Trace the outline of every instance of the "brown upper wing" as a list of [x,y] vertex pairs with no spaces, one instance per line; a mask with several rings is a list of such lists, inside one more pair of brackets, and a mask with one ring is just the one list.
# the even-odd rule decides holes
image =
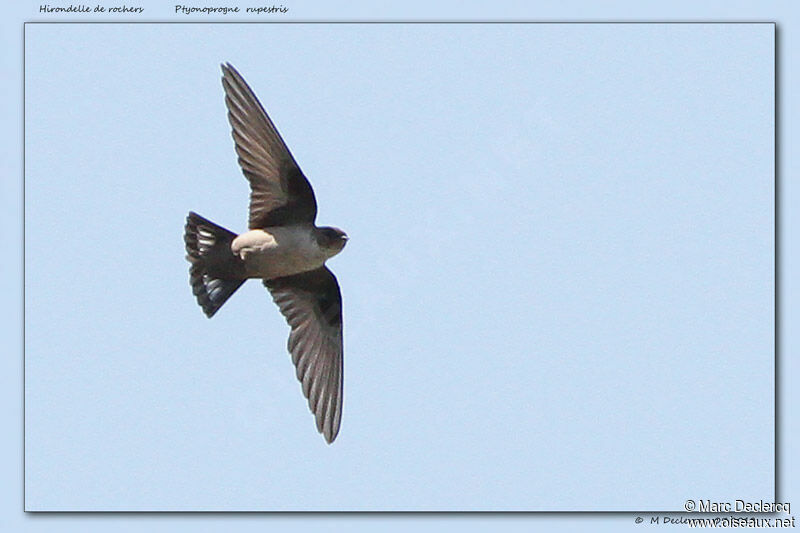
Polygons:
[[318,431],[322,433],[328,443],[332,443],[338,434],[341,418],[343,394],[343,339],[341,294],[336,278],[326,266],[318,269],[291,276],[263,281],[291,328],[288,345],[296,371],[297,378],[301,381],[303,393],[308,399],[309,408],[315,416]]
[[228,63],[222,66],[223,75],[222,81],[226,96],[225,100],[239,163],[251,187],[249,218],[249,228],[253,229],[307,222],[313,223],[317,210],[316,202],[312,188],[292,156],[277,130],[253,92],[238,72]]

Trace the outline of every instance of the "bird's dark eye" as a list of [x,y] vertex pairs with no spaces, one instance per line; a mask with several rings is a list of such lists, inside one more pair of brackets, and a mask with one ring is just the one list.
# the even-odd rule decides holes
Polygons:
[[320,231],[318,235],[318,244],[323,247],[327,247],[331,245],[335,238],[335,234],[329,229],[325,228]]

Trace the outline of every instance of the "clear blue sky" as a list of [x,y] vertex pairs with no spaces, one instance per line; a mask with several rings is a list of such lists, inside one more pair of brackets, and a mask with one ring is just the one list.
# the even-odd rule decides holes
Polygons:
[[[677,509],[687,497],[766,498],[772,495],[772,26],[68,26],[28,26],[27,58],[28,508],[122,508]],[[235,165],[218,78],[218,62],[231,60],[254,87],[314,185],[320,204],[319,222],[340,225],[353,237],[344,254],[330,262],[344,288],[346,330],[346,405],[341,437],[330,448],[315,434],[284,347],[287,328],[262,287],[251,282],[210,322],[191,299],[181,247],[181,221],[189,208],[237,231],[245,227],[247,185]]]

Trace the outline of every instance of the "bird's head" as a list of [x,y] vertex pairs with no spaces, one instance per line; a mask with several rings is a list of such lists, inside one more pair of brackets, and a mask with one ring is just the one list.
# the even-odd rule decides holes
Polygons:
[[328,227],[317,228],[316,237],[318,245],[329,254],[329,258],[339,253],[344,247],[348,239],[347,233],[337,228]]

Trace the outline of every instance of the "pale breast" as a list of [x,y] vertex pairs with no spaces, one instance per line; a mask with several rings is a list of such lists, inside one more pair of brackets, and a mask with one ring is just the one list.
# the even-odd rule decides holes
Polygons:
[[320,267],[324,262],[326,257],[313,238],[309,227],[288,226],[254,230],[241,234],[232,241],[231,250],[245,262],[245,267],[249,277],[260,278],[276,278],[295,274]]

